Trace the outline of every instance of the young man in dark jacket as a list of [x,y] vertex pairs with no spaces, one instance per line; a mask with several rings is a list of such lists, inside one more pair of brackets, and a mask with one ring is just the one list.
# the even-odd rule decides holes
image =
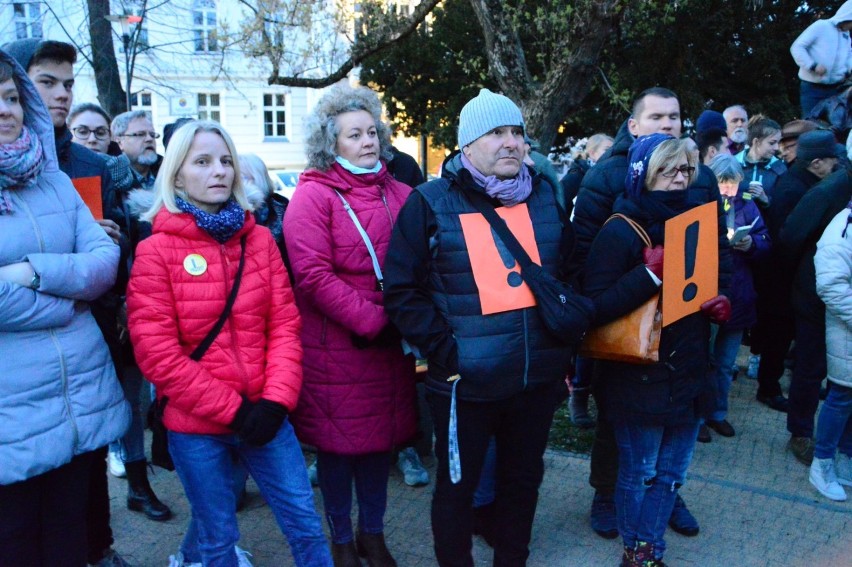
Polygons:
[[[664,133],[679,137],[681,133],[680,107],[676,94],[665,88],[655,87],[643,91],[634,101],[631,117],[620,128],[610,152],[589,170],[582,183],[574,211],[574,225],[577,236],[577,245],[572,262],[575,267],[582,268],[594,237],[612,213],[613,202],[623,193],[628,169],[628,150],[636,137],[658,133]],[[618,453],[612,426],[600,412],[602,398],[606,393],[596,386],[593,378],[593,393],[598,400],[599,416],[591,458],[590,483],[596,490],[591,509],[591,524],[596,533],[608,539],[618,537],[616,521],[614,498],[618,467]],[[706,199],[719,201],[719,215],[723,214],[716,177],[705,165],[699,165],[696,179],[688,190],[706,195]],[[698,523],[688,510],[682,498],[678,497],[670,522],[672,528],[685,535],[697,535],[699,528]],[[730,277],[731,263],[727,239],[724,234],[720,234],[720,280],[725,281]]]
[[432,525],[437,559],[440,566],[471,566],[472,504],[490,437],[497,440],[494,565],[524,565],[526,560],[539,488],[544,473],[543,456],[554,411],[568,393],[564,380],[572,352],[546,330],[526,285],[522,283],[514,260],[494,238],[490,227],[470,199],[489,201],[507,220],[510,229],[552,275],[562,271],[573,243],[573,233],[554,197],[554,188],[524,164],[524,122],[519,108],[510,99],[484,89],[462,109],[459,124],[459,145],[461,152],[448,158],[443,167],[443,178],[421,185],[413,192],[399,214],[384,265],[385,310],[406,339],[430,363],[425,386],[436,433],[437,478],[432,507]]

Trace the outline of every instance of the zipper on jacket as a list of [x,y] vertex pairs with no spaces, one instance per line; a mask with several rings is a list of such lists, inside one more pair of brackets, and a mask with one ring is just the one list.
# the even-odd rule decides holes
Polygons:
[[322,322],[320,340],[320,345],[325,345],[326,341],[327,323],[328,317],[323,315]]
[[394,224],[394,219],[389,207],[384,191],[380,186],[379,191],[380,197],[383,203],[385,209],[387,213],[391,224],[391,229]]
[[528,382],[528,377],[530,358],[529,336],[528,331],[528,319],[527,317],[528,309],[522,309],[523,317],[524,341],[524,349],[525,359],[524,363],[523,384],[524,389],[526,389]]
[[[248,393],[249,380],[248,375],[237,347],[236,327],[232,310],[227,319],[229,329],[230,345],[235,364],[239,372],[243,386],[243,393]],[[228,285],[230,274],[229,268],[231,263],[227,254],[225,245],[221,244],[220,249],[223,259],[223,267],[224,279],[225,297],[227,298],[230,292]]]
[[[68,383],[67,368],[63,350],[54,330],[49,328],[48,332],[55,347],[60,361],[62,393],[64,402],[73,434],[73,446],[75,454],[79,439],[79,430],[73,412],[68,390]],[[16,199],[15,191],[9,192],[26,213],[33,227],[38,243],[40,254],[45,252],[43,235],[36,221],[28,204],[24,199]]]

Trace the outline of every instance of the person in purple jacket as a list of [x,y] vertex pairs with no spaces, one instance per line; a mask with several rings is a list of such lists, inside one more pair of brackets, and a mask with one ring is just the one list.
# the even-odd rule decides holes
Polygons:
[[758,208],[747,192],[737,191],[743,178],[743,169],[735,156],[720,153],[708,165],[717,178],[727,220],[728,236],[732,249],[732,275],[730,289],[730,297],[732,305],[732,315],[729,321],[716,327],[711,346],[712,362],[716,388],[714,409],[699,433],[699,440],[710,441],[708,426],[724,437],[733,437],[736,431],[727,420],[728,406],[728,396],[733,376],[733,369],[744,331],[756,322],[756,294],[752,276],[751,262],[758,260],[769,252],[771,240]]

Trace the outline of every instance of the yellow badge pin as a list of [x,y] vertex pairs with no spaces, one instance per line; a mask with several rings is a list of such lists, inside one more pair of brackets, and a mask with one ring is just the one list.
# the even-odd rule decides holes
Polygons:
[[207,262],[200,254],[189,254],[184,260],[183,264],[184,268],[190,275],[199,276],[205,273],[207,269]]

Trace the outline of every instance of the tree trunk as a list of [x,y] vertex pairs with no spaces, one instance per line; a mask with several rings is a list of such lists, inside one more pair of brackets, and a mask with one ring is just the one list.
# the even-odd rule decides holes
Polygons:
[[101,105],[112,117],[127,110],[126,105],[126,95],[121,83],[120,75],[115,53],[111,23],[104,17],[110,14],[110,0],[87,0],[89,16],[89,28],[91,40],[92,62],[98,93],[98,99]]
[[543,83],[534,84],[526,63],[523,47],[511,21],[505,14],[500,0],[470,0],[484,34],[491,75],[500,86],[506,96],[510,97],[521,107],[526,123],[526,129],[530,136],[538,140],[545,154],[555,138],[560,124],[572,110],[578,107],[591,89],[594,75],[602,49],[614,27],[616,0],[593,1],[581,3],[585,9],[579,7],[573,17],[577,22],[558,44],[553,47],[553,52],[564,55],[552,58],[553,64],[546,72]]

